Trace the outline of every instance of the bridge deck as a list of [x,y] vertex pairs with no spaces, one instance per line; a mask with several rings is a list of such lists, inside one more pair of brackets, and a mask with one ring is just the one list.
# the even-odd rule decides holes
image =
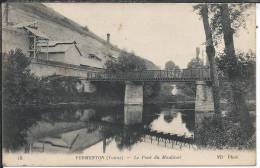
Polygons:
[[32,60],[31,65],[31,69],[33,73],[39,76],[49,76],[54,74],[62,76],[67,76],[76,77],[92,81],[163,81],[186,82],[192,82],[200,80],[205,81],[210,81],[210,72],[208,68],[188,69],[164,70],[146,70],[142,71],[122,72],[110,72],[104,69],[98,68],[84,67],[77,65],[73,65],[69,64],[43,60]]
[[196,81],[201,80],[206,81],[210,81],[210,74],[209,69],[184,69],[180,70],[175,70],[171,71],[163,70],[149,70],[141,71],[127,72],[121,73],[101,72],[85,72],[87,73],[87,77],[85,79],[93,81]]

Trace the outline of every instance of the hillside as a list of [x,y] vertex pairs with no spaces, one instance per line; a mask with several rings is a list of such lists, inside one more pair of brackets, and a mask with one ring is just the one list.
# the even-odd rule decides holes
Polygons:
[[[70,29],[79,33],[79,34],[86,35],[87,35],[94,38],[99,41],[107,45],[105,40],[99,37],[92,32],[87,29],[89,28],[84,27],[60,14],[52,9],[40,3],[13,3],[10,5],[16,8],[27,12],[39,17],[40,20],[47,20],[55,23]],[[116,46],[109,44],[108,44],[114,47]]]
[[[20,23],[37,21],[38,23],[39,30],[46,35],[52,40],[57,41],[72,41],[72,40],[76,41],[79,48],[84,55],[94,54],[102,60],[101,64],[104,65],[109,56],[117,58],[120,54],[121,50],[115,46],[103,39],[99,37],[95,34],[86,28],[60,14],[52,9],[40,3],[9,3],[9,8],[8,13],[9,17],[8,22],[9,20],[10,25],[15,25]],[[150,61],[146,60],[149,69],[157,69],[157,67]],[[104,34],[109,33],[104,31]],[[13,42],[10,39],[9,42]],[[21,48],[26,48],[25,46]]]

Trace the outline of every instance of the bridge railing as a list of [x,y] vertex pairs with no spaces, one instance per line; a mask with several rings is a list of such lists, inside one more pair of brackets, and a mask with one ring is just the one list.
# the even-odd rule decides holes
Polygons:
[[164,70],[149,70],[139,71],[123,72],[119,72],[113,73],[101,68],[86,67],[53,61],[48,60],[32,59],[32,62],[36,63],[45,64],[49,66],[58,66],[66,68],[69,68],[81,72],[77,75],[84,78],[87,78],[88,80],[103,81],[128,81],[126,80],[133,81],[158,81],[156,80],[165,81],[173,80],[176,81],[185,81],[206,80],[210,80],[210,73],[209,68],[186,69]]
[[210,80],[210,72],[208,68],[202,68],[200,69],[186,69],[166,70],[149,70],[141,71],[123,72],[125,73],[121,72],[114,73],[106,71],[104,72],[91,72],[93,71],[86,72],[87,74],[87,79],[92,80],[112,80],[123,81],[127,80],[134,81],[147,81],[166,80],[164,81],[171,80],[191,81],[198,80]]

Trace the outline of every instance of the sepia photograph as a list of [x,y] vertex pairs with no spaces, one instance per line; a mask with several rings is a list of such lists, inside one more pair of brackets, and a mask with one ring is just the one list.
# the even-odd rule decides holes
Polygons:
[[4,2],[2,7],[2,149],[4,166],[183,166],[256,165],[256,4],[252,3],[76,3]]

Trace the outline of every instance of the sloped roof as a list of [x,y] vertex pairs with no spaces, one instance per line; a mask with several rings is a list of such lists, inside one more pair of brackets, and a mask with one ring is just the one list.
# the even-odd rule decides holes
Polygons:
[[33,25],[37,24],[37,21],[32,21],[34,22],[23,22],[15,25],[12,27],[18,28],[29,27]]
[[47,45],[47,43],[39,43],[38,46],[45,47],[49,46],[50,47],[55,47],[56,45],[69,44],[76,44],[76,42],[74,41],[49,41]]
[[45,34],[41,32],[37,29],[32,28],[25,26],[24,28],[29,31],[33,34],[44,39],[49,39],[49,37],[45,35]]
[[72,47],[71,45],[56,45],[58,46],[50,47],[52,46],[48,47],[40,47],[40,52],[44,52],[55,53],[65,53],[68,49]]
[[70,48],[74,46],[82,57],[82,54],[77,45],[75,41],[51,41],[50,40],[49,45],[45,43],[41,43],[37,45],[40,47],[40,52],[57,53],[64,53]]

